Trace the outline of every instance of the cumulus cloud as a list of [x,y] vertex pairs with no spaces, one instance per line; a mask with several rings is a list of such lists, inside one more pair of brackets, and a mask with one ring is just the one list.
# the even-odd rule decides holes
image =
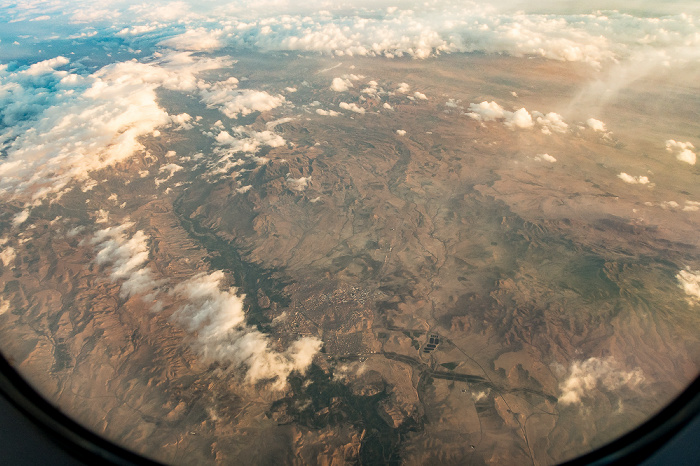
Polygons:
[[300,192],[304,191],[308,185],[308,181],[312,178],[310,177],[291,178],[288,174],[286,181],[287,186],[291,189],[295,191]]
[[[193,336],[193,346],[206,361],[216,361],[225,365],[230,364],[233,369],[244,369],[246,383],[270,382],[272,389],[282,389],[286,386],[288,376],[294,371],[304,373],[323,344],[316,338],[304,337],[292,342],[285,351],[273,349],[269,337],[246,324],[243,296],[239,296],[236,289],[221,290],[221,283],[224,278],[224,272],[216,271],[209,274],[203,273],[176,284],[163,299],[169,295],[176,308],[171,317]],[[95,261],[110,268],[109,277],[112,282],[121,281],[120,297],[125,298],[135,295],[147,293],[143,298],[153,300],[162,290],[165,280],[156,280],[154,272],[147,265],[149,254],[147,236],[140,230],[128,235],[134,223],[128,223],[97,231],[90,241],[98,251]],[[154,311],[162,307],[160,302],[154,304]]]
[[414,91],[414,97],[417,99],[422,100],[426,100],[428,99],[426,95],[420,92],[416,91],[415,93]]
[[410,90],[410,85],[406,83],[400,83],[398,88],[396,90],[397,93],[408,93]]
[[182,166],[173,163],[169,163],[160,167],[159,170],[160,173],[167,172],[166,178],[157,179],[159,178],[154,179],[156,187],[163,183],[169,180],[173,177],[176,172],[183,170]]
[[174,287],[172,294],[186,302],[173,314],[172,319],[182,325],[196,337],[194,346],[207,361],[215,361],[245,370],[245,379],[248,383],[269,382],[272,389],[282,389],[286,386],[288,376],[295,371],[304,373],[321,347],[322,341],[312,337],[304,337],[295,341],[283,352],[273,349],[269,338],[257,330],[246,325],[243,297],[236,295],[237,289],[220,290],[224,276],[223,272],[217,271],[210,274],[200,274]]
[[149,293],[144,299],[154,299],[159,291],[158,287],[163,283],[156,280],[152,271],[147,265],[149,254],[147,237],[141,229],[132,235],[128,235],[127,231],[133,227],[134,223],[125,223],[125,224],[100,230],[96,232],[90,241],[98,251],[95,260],[97,264],[110,267],[109,277],[112,282],[121,282],[120,297],[125,298],[140,294]]
[[271,131],[267,130],[259,132],[239,126],[232,128],[233,135],[226,131],[221,131],[215,138],[218,144],[230,146],[233,152],[237,152],[256,153],[262,146],[275,147],[280,147],[286,144],[286,141],[279,135]]
[[[507,53],[514,56],[537,56],[555,60],[583,62],[597,68],[621,61],[640,50],[684,48],[691,50],[700,44],[696,25],[691,15],[670,15],[660,18],[636,16],[615,11],[600,11],[588,14],[532,14],[510,11],[499,13],[495,7],[458,2],[441,2],[438,7],[431,3],[406,5],[393,12],[384,5],[364,6],[354,10],[346,7],[320,13],[318,9],[328,10],[328,4],[311,4],[293,7],[290,3],[276,4],[274,15],[250,3],[229,8],[235,19],[225,18],[230,25],[230,41],[237,44],[253,44],[262,50],[293,50],[318,52],[339,56],[408,56],[421,59],[445,53],[482,51],[488,53]],[[249,9],[266,18],[263,22],[255,17],[245,21]]]
[[515,112],[509,112],[506,116],[505,121],[505,125],[510,128],[528,129],[533,127],[534,123],[532,117],[528,111],[524,108],[521,108]]
[[623,172],[616,176],[626,183],[631,184],[640,184],[644,185],[649,183],[650,181],[647,176],[633,176]]
[[692,212],[700,210],[700,202],[695,201],[685,200],[685,205],[682,210],[685,211]]
[[478,104],[470,103],[469,108],[470,112],[466,115],[478,121],[483,121],[487,122],[505,118],[507,112],[499,104],[494,101],[489,102],[485,101]]
[[593,390],[613,391],[625,387],[634,388],[640,385],[644,380],[644,376],[640,367],[627,371],[622,368],[611,358],[601,358],[593,357],[583,361],[574,361],[570,365],[566,379],[558,385],[561,393],[558,400],[560,404],[565,405],[581,404],[585,398],[589,397]]
[[143,149],[139,139],[142,135],[153,133],[156,127],[170,123],[170,117],[157,103],[156,88],[161,87],[176,90],[195,90],[197,81],[196,74],[207,69],[218,68],[227,62],[223,59],[196,59],[188,53],[171,53],[149,64],[130,61],[108,65],[88,77],[56,69],[68,62],[62,57],[37,63],[27,68],[11,72],[5,67],[0,67],[0,79],[10,91],[0,94],[0,116],[6,127],[0,131],[0,147],[7,154],[0,164],[0,194],[29,195],[34,203],[41,202],[51,196],[57,198],[72,188],[72,183],[82,183],[88,180],[90,172],[113,166],[130,158],[134,153]]
[[360,114],[365,114],[365,109],[361,107],[360,107],[354,103],[350,103],[342,102],[339,105],[339,107],[345,110],[347,110]]
[[127,5],[127,8],[130,13],[140,19],[148,21],[170,22],[177,21],[186,22],[193,19],[197,19],[198,15],[191,12],[190,9],[191,5],[183,1],[168,1],[164,3],[155,3],[155,2]]
[[[354,81],[357,81],[365,78],[365,76],[364,75],[354,74],[346,74],[342,75],[342,78],[347,79]],[[350,67],[354,69],[354,65]]]
[[398,129],[400,130],[396,130],[396,133],[401,136],[405,136],[406,135],[406,131],[404,130]]
[[315,113],[319,114],[317,115],[328,116],[336,116],[340,115],[340,113],[332,110],[316,109]]
[[676,276],[680,286],[688,297],[688,301],[692,303],[700,303],[700,271],[695,271],[688,268],[685,270],[681,270]]
[[450,98],[446,103],[445,101],[445,106],[449,108],[456,109],[461,109],[464,107],[462,107],[458,104],[462,101],[458,100],[456,100],[452,98]]
[[171,115],[171,119],[173,123],[177,125],[177,129],[186,130],[192,129],[194,127],[192,123],[189,122],[192,120],[192,116],[186,113],[175,115]]
[[[214,148],[214,153],[219,157],[213,162],[209,163],[210,168],[207,173],[211,176],[224,175],[228,174],[232,169],[244,163],[244,160],[238,155],[242,154],[247,158],[252,159],[259,163],[265,163],[267,159],[260,157],[256,157],[255,155],[261,147],[265,146],[274,148],[283,146],[287,143],[280,135],[268,130],[258,132],[241,126],[232,128],[233,134],[222,130],[214,137],[219,147]],[[269,127],[274,128],[275,124]]]
[[204,28],[188,29],[185,33],[184,33],[159,42],[159,45],[171,48],[176,50],[191,51],[207,51],[219,48],[223,45],[220,38],[223,32],[222,30],[208,30]]
[[[186,50],[194,50],[200,42],[211,48],[218,40],[225,45],[246,46],[266,50],[288,50],[317,52],[338,56],[408,56],[420,59],[451,52],[468,52],[505,53],[515,56],[537,56],[555,60],[584,62],[598,68],[606,64],[618,63],[641,51],[660,49],[691,54],[700,44],[697,22],[692,15],[680,14],[667,7],[668,14],[658,18],[648,15],[637,16],[616,11],[595,11],[591,13],[566,15],[516,12],[511,8],[498,9],[498,4],[487,5],[456,1],[415,3],[389,7],[387,2],[350,6],[318,1],[300,3],[284,1],[263,2],[249,0],[229,3],[209,2],[193,5],[183,2],[130,5],[126,3],[110,5],[110,9],[87,9],[81,4],[63,3],[61,12],[75,21],[95,21],[120,18],[120,23],[131,28],[151,25],[155,23],[175,26],[170,33],[176,41],[191,44]],[[206,25],[212,32],[222,30],[222,34],[211,38],[192,24]],[[183,24],[188,28],[182,33]]]
[[602,121],[592,118],[590,118],[586,120],[586,125],[591,129],[594,131],[599,132],[605,132],[606,130],[606,125]]
[[8,246],[3,249],[0,253],[0,262],[6,267],[13,266],[16,255],[15,248]]
[[546,153],[539,155],[535,157],[535,160],[541,161],[540,160],[552,163],[556,162],[557,160],[556,158]]
[[228,80],[212,84],[200,83],[200,92],[202,97],[202,101],[210,107],[217,108],[228,117],[234,119],[240,116],[245,116],[254,112],[261,112],[268,111],[282,105],[285,101],[285,97],[281,95],[272,95],[264,91],[248,89],[238,90],[238,80],[235,78],[229,78]]
[[167,24],[155,22],[156,23],[151,23],[138,25],[121,29],[116,35],[119,36],[130,36],[141,35],[158,29],[167,27]]
[[331,84],[330,89],[337,92],[342,92],[346,91],[350,88],[354,87],[352,83],[349,79],[345,79],[337,77],[333,79]]
[[[363,88],[361,92],[372,96],[377,96],[380,91],[379,91],[377,82],[373,80],[372,80],[367,83],[368,87]],[[380,92],[384,93],[384,90]]]
[[28,219],[29,215],[29,211],[28,209],[24,209],[13,216],[11,224],[12,224],[12,226],[16,228],[20,226]]
[[665,144],[667,151],[675,154],[677,160],[693,165],[696,163],[696,154],[697,153],[693,152],[694,147],[692,143],[688,142],[681,142],[673,140],[667,140]]
[[[486,122],[502,120],[505,126],[512,130],[519,129],[525,130],[530,129],[538,125],[544,134],[552,134],[552,131],[559,133],[565,133],[568,129],[568,124],[564,122],[560,114],[552,112],[545,114],[535,111],[531,114],[525,108],[521,108],[513,112],[505,109],[500,105],[494,101],[489,102],[484,101],[478,104],[470,103],[468,110],[467,116],[477,121]],[[457,108],[457,103],[452,101],[448,101],[447,106],[453,108]]]
[[341,364],[336,366],[333,371],[333,380],[342,382],[346,381],[351,377],[355,378],[362,375],[366,372],[367,368],[366,364],[363,362],[355,362],[347,364]]
[[546,134],[551,134],[552,132],[562,133],[566,133],[568,129],[568,124],[564,122],[562,116],[554,112],[550,112],[545,115],[536,111],[531,114],[536,118],[537,124],[541,126],[541,131]]

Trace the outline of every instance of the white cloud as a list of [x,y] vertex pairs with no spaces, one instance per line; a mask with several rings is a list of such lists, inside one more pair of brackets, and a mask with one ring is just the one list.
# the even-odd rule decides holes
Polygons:
[[590,118],[586,120],[586,125],[594,131],[599,132],[605,132],[606,130],[606,126],[602,121],[592,118]]
[[158,29],[167,27],[167,25],[163,23],[159,23],[149,23],[121,29],[116,35],[119,36],[130,36],[141,35]]
[[349,79],[345,79],[337,77],[333,79],[331,84],[330,89],[337,92],[342,92],[346,91],[350,88],[354,87],[352,83]]
[[695,201],[685,200],[685,205],[682,210],[691,212],[692,211],[696,211],[700,210],[700,202]]
[[544,14],[515,11],[510,2],[488,5],[454,1],[440,2],[439,6],[429,2],[405,4],[401,7],[387,7],[387,2],[335,6],[323,1],[300,2],[251,0],[236,2],[201,2],[196,4],[181,2],[130,4],[111,4],[110,9],[86,7],[80,3],[63,3],[59,12],[75,21],[97,22],[106,20],[131,29],[156,23],[173,28],[174,39],[190,41],[192,49],[200,43],[199,35],[209,38],[193,26],[205,24],[213,31],[223,31],[222,35],[201,42],[210,48],[219,40],[223,45],[250,46],[265,50],[286,50],[309,51],[339,56],[349,55],[426,58],[444,53],[465,52],[507,53],[513,56],[536,56],[555,60],[585,62],[596,68],[619,62],[649,50],[668,51],[669,60],[696,57],[700,39],[696,17],[666,8],[667,14],[661,17],[650,15],[636,16],[612,10],[578,14]]
[[561,393],[558,400],[561,405],[581,404],[585,398],[589,397],[590,393],[594,390],[614,391],[623,387],[634,388],[640,385],[645,379],[642,371],[639,367],[629,371],[623,369],[611,358],[601,358],[593,357],[583,361],[573,361],[569,367],[567,377],[559,386]]
[[67,231],[66,236],[70,238],[75,236],[82,232],[86,228],[83,226],[76,226]]
[[171,48],[176,50],[193,51],[207,51],[219,48],[223,45],[220,39],[223,30],[208,30],[204,28],[188,29],[185,33],[184,33],[159,42],[159,45]]
[[96,21],[103,21],[107,19],[115,19],[121,16],[121,12],[114,10],[109,10],[95,7],[97,8],[81,8],[74,12],[71,17],[71,23],[93,23]]
[[190,122],[192,118],[189,114],[185,113],[175,115],[171,115],[170,117],[173,123],[177,124],[177,129],[188,130],[194,127]]
[[109,220],[109,213],[107,210],[101,209],[96,213],[95,223],[99,224],[102,223],[107,223]]
[[414,91],[414,97],[417,99],[422,100],[426,100],[428,99],[426,95],[420,92],[416,91],[415,93]]
[[542,154],[541,154],[535,157],[535,160],[541,160],[546,161],[550,163],[553,163],[557,161],[558,160],[554,157],[546,153]]
[[183,1],[166,1],[168,2],[158,3],[151,2],[134,5],[127,4],[127,8],[133,17],[148,21],[173,21],[186,22],[189,20],[197,18],[198,15],[191,13],[189,4]]
[[665,144],[666,144],[666,150],[672,153],[675,153],[677,160],[693,165],[696,163],[696,153],[691,149],[694,149],[694,145],[689,142],[685,142],[685,143],[673,140],[667,140]]
[[626,183],[631,184],[640,184],[644,185],[649,183],[650,181],[647,176],[633,176],[623,172],[617,175],[620,179]]
[[156,187],[163,183],[169,180],[173,177],[176,172],[183,170],[182,166],[173,163],[169,163],[164,165],[159,168],[159,173],[168,172],[167,178],[157,179],[154,180]]
[[288,174],[286,181],[287,185],[290,189],[295,191],[300,192],[304,191],[308,185],[308,181],[312,178],[310,177],[291,178]]
[[220,147],[215,148],[214,153],[219,157],[215,161],[209,164],[208,175],[227,175],[234,168],[244,163],[244,160],[237,156],[242,153],[247,157],[254,160],[260,164],[267,162],[267,159],[253,156],[261,147],[266,146],[275,148],[283,146],[287,143],[280,135],[268,130],[257,132],[241,126],[232,128],[233,135],[226,131],[221,131],[215,138]]
[[401,93],[406,93],[410,91],[410,85],[406,83],[400,83],[398,89],[397,87],[396,92]]
[[265,124],[267,130],[272,130],[278,126],[295,120],[295,118],[291,117],[284,117],[286,118],[281,118],[276,120],[270,121]]
[[339,105],[339,107],[345,110],[348,110],[359,114],[363,114],[365,113],[365,109],[356,105],[355,103],[351,103],[341,102]]
[[250,89],[238,90],[238,80],[235,78],[229,78],[228,80],[216,83],[212,85],[204,84],[200,84],[200,92],[202,96],[202,101],[210,107],[215,107],[220,109],[227,117],[235,119],[239,116],[245,116],[257,111],[260,112],[268,111],[281,105],[286,101],[283,95],[272,95],[264,91],[259,91]]
[[231,364],[233,369],[245,369],[245,379],[247,383],[270,382],[273,389],[282,389],[286,386],[288,376],[294,371],[304,373],[321,347],[322,341],[312,337],[304,337],[295,341],[283,352],[272,349],[270,339],[259,331],[246,325],[243,298],[236,295],[237,289],[220,290],[220,286],[224,276],[223,272],[219,271],[209,274],[201,274],[177,285],[173,290],[173,294],[186,302],[171,317],[196,337],[194,346],[206,360],[219,362],[223,364]]
[[406,131],[404,130],[398,129],[400,130],[396,130],[396,133],[401,136],[405,136],[406,135]]
[[0,262],[2,262],[4,267],[13,266],[16,255],[15,249],[9,246],[5,248],[0,252]]
[[[372,96],[377,96],[379,92],[378,85],[377,81],[372,80],[367,83],[369,87],[363,88],[361,92]],[[382,93],[384,92],[383,90]]]
[[510,128],[528,129],[533,127],[534,125],[532,118],[529,112],[525,108],[521,108],[515,112],[508,112],[505,119],[505,125]]
[[[360,80],[365,78],[365,76],[363,75],[349,74],[346,74],[342,75],[342,78],[347,79],[354,81]],[[354,69],[354,65],[350,67]]]
[[[312,51],[339,56],[350,55],[425,58],[443,53],[482,51],[488,53],[507,53],[514,56],[537,56],[555,60],[585,62],[596,68],[622,60],[638,51],[652,48],[673,49],[697,47],[700,41],[692,15],[670,15],[662,18],[638,17],[613,11],[565,15],[498,12],[494,8],[460,2],[445,2],[437,8],[432,4],[405,5],[402,12],[388,14],[386,8],[348,8],[327,14],[315,13],[312,4],[301,7],[275,5],[275,15],[280,15],[282,10],[287,11],[286,17],[273,16],[258,9],[258,13],[266,16],[265,21],[236,20],[230,41],[242,44],[253,44],[264,50],[293,50]],[[235,8],[238,15],[253,5]]]
[[688,301],[692,303],[700,303],[700,271],[695,271],[688,268],[685,270],[681,270],[676,276],[680,286],[688,297]]
[[169,164],[164,165],[159,168],[159,172],[169,171],[169,177],[173,176],[175,172],[183,170],[183,167],[173,163],[169,163]]
[[286,142],[281,136],[271,131],[264,131],[258,132],[252,131],[247,133],[250,137],[257,141],[259,144],[275,148],[284,146]]
[[393,110],[393,107],[388,103],[384,103],[383,106],[383,108],[389,110]]
[[[467,116],[478,121],[486,122],[499,120],[503,120],[505,126],[512,130],[517,129],[529,129],[535,126],[532,116],[525,108],[521,108],[514,112],[506,110],[494,101],[489,102],[484,101],[478,104],[470,103]],[[556,120],[557,114],[551,113],[546,116],[539,112],[534,113],[540,116],[537,123],[548,129],[552,127],[560,128],[563,121],[560,122]]]
[[41,61],[31,65],[25,70],[20,71],[19,74],[30,76],[37,76],[49,74],[54,74],[62,77],[67,75],[67,72],[58,72],[57,74],[55,69],[66,65],[70,62],[68,58],[61,56]]
[[505,118],[506,112],[499,104],[494,101],[488,102],[484,101],[478,104],[470,103],[469,107],[470,113],[466,114],[470,117],[478,121],[492,121]]
[[0,67],[0,77],[12,90],[0,95],[0,116],[8,128],[0,132],[0,147],[4,146],[7,156],[0,164],[0,194],[29,195],[35,204],[51,196],[59,197],[72,188],[72,182],[82,183],[88,180],[90,172],[113,166],[128,159],[143,147],[139,140],[140,136],[151,133],[159,126],[168,124],[171,120],[168,114],[158,106],[155,90],[160,87],[176,90],[195,90],[197,81],[196,74],[201,71],[219,67],[227,62],[223,59],[196,59],[187,53],[171,53],[149,64],[130,61],[108,65],[88,77],[54,69],[67,61],[61,57],[41,62],[23,70],[10,72]]
[[556,113],[552,112],[548,113],[545,115],[539,112],[534,111],[532,115],[536,117],[536,122],[542,127],[541,131],[546,134],[551,134],[552,131],[559,133],[566,133],[568,129],[568,124],[564,122],[562,116]]
[[261,146],[280,147],[287,143],[280,135],[268,130],[257,132],[240,126],[233,128],[234,136],[226,131],[221,131],[215,138],[219,144],[230,146],[234,152],[240,152],[255,153]]
[[[270,338],[246,324],[243,296],[237,296],[237,289],[220,290],[224,274],[221,270],[208,274],[202,273],[175,285],[168,295],[175,300],[176,309],[171,318],[186,329],[194,338],[193,346],[206,361],[216,361],[224,365],[230,364],[232,369],[244,369],[246,383],[270,382],[271,389],[282,389],[286,386],[288,376],[295,371],[304,373],[322,346],[322,342],[315,337],[304,337],[292,342],[285,351],[272,350]],[[112,282],[122,281],[120,292],[122,298],[147,293],[142,299],[154,301],[165,281],[156,279],[148,264],[149,252],[146,235],[140,230],[130,236],[126,232],[133,227],[133,222],[97,231],[91,240],[98,252],[95,260],[98,264],[110,267],[109,277]],[[163,308],[161,302],[155,302],[152,310]]]
[[660,206],[665,209],[676,209],[680,207],[680,206],[677,202],[673,201],[665,201],[661,203]]
[[340,113],[332,110],[316,109],[316,111],[315,111],[318,115],[327,116],[336,116],[340,115]]
[[14,228],[16,228],[20,226],[28,219],[29,215],[29,210],[27,209],[23,209],[25,210],[19,212],[13,216],[12,221],[11,223]]
[[153,273],[147,265],[149,253],[147,238],[141,229],[129,237],[126,232],[133,227],[133,223],[126,223],[119,226],[107,228],[96,232],[90,241],[95,247],[98,252],[95,261],[98,265],[110,266],[109,278],[113,282],[121,281],[120,295],[123,299],[131,296],[148,293],[144,299],[149,300],[154,298],[159,292],[158,287],[163,283],[154,279]]

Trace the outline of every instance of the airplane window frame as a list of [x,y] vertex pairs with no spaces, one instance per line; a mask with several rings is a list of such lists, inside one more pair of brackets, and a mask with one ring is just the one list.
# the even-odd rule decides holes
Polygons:
[[[16,408],[33,424],[46,434],[57,446],[76,459],[92,464],[105,463],[117,465],[159,465],[163,463],[156,462],[118,445],[91,431],[74,421],[51,404],[34,389],[0,353],[0,395]],[[700,375],[682,393],[655,415],[639,426],[615,440],[579,457],[566,461],[562,465],[568,466],[589,465],[638,464],[651,456],[694,419],[700,415]]]

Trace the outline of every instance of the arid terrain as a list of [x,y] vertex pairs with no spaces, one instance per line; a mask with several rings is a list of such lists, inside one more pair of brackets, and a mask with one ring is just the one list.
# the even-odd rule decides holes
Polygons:
[[[32,209],[27,219],[17,224],[25,204],[7,196],[0,219],[3,259],[0,263],[0,346],[3,354],[53,403],[93,430],[154,459],[174,464],[553,464],[600,446],[648,419],[688,385],[700,369],[700,320],[696,298],[681,285],[700,269],[700,188],[698,167],[676,161],[664,141],[700,138],[700,93],[691,79],[653,76],[635,81],[615,98],[615,105],[579,102],[594,72],[580,63],[459,52],[426,60],[350,57],[346,59],[278,53],[264,57],[239,53],[231,67],[202,71],[200,79],[220,83],[235,75],[241,87],[284,96],[284,103],[270,109],[229,115],[185,90],[157,89],[158,103],[168,114],[202,116],[143,136],[135,156],[92,174],[98,185],[69,191]],[[240,295],[245,321],[221,337],[216,314],[188,317],[194,306],[233,306]],[[231,359],[221,356],[262,334],[267,352]],[[194,282],[209,277],[216,286],[194,292]],[[531,121],[519,127],[517,110],[527,108]],[[330,88],[336,77],[347,84],[344,91]],[[287,368],[276,377],[276,363]]]

